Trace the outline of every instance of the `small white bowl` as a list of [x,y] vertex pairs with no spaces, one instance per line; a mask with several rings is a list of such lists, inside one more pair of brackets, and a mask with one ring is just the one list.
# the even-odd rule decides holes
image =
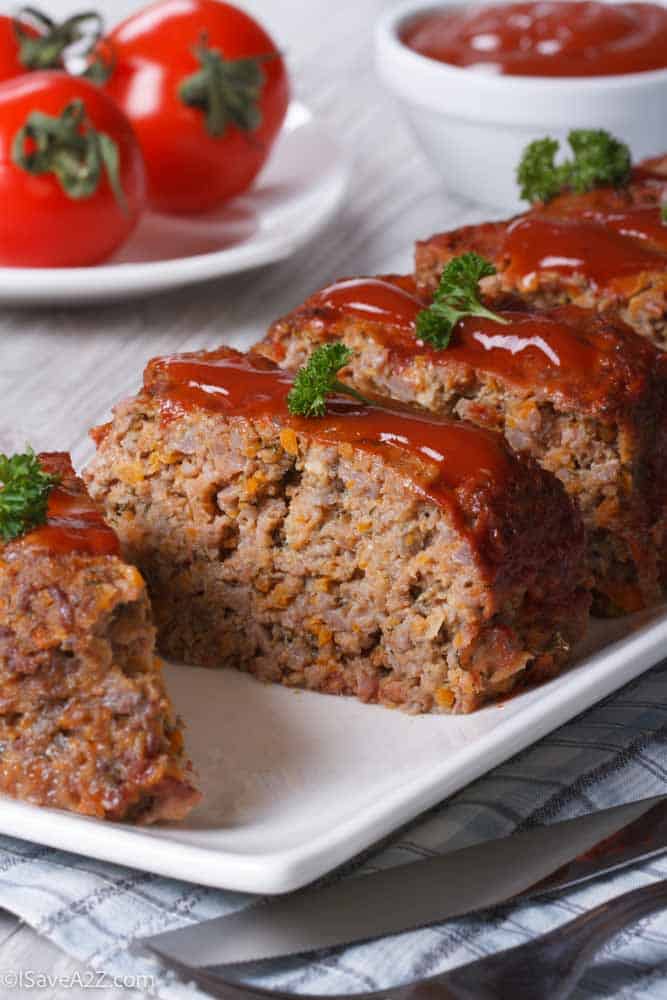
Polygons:
[[629,144],[634,161],[667,151],[667,69],[632,74],[579,78],[526,77],[481,73],[443,63],[412,51],[400,40],[400,28],[416,15],[436,9],[460,9],[461,3],[429,3],[424,0],[409,0],[382,16],[375,33],[376,67],[383,82],[398,100],[421,146],[442,176],[448,188],[460,196],[508,211],[527,206],[519,200],[515,174],[524,148],[530,141],[549,135],[561,141],[561,149],[566,149],[567,133],[574,128],[602,128]]

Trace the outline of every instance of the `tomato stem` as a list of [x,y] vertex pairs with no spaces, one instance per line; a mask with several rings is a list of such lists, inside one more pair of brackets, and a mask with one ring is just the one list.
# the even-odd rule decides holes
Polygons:
[[67,105],[59,116],[51,116],[39,111],[32,112],[13,140],[12,161],[20,168],[33,175],[52,173],[56,176],[64,192],[72,199],[79,200],[93,196],[98,190],[102,177],[106,176],[119,207],[127,213],[127,203],[120,179],[120,158],[117,144],[110,136],[93,128],[88,119],[83,101],[77,98]]
[[201,68],[183,80],[179,89],[179,96],[186,105],[202,109],[206,115],[206,126],[210,136],[221,137],[230,123],[245,132],[255,131],[261,124],[262,118],[259,102],[265,78],[262,62],[275,57],[276,53],[232,60],[225,59],[219,51],[208,47],[208,39],[204,36],[193,51],[200,64]]
[[[63,53],[73,44],[85,39],[90,40],[82,54],[87,55],[94,47],[102,36],[104,29],[103,19],[99,13],[90,11],[74,15],[59,24],[36,8],[25,6],[19,10],[13,21],[14,32],[19,46],[19,58],[22,65],[29,70],[39,70],[59,68],[62,64]],[[38,30],[36,35],[25,29],[30,26]]]
[[115,50],[107,38],[102,42],[89,49],[89,59],[88,64],[81,76],[96,85],[103,86],[112,75],[115,70],[117,60]]

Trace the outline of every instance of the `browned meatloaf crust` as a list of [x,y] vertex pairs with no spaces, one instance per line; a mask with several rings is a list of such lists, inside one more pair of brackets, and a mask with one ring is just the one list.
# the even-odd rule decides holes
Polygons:
[[667,191],[667,156],[636,167],[631,183],[625,188],[602,188],[580,195],[568,193],[512,219],[469,226],[435,235],[416,244],[416,274],[421,291],[433,293],[443,268],[452,257],[472,250],[494,262],[499,274],[483,280],[485,295],[517,293],[542,306],[571,302],[582,307],[619,310],[623,320],[662,349],[667,349],[667,228],[661,220],[660,205]]
[[264,343],[256,348],[287,369],[299,368],[322,341],[341,340],[354,352],[351,363],[340,375],[364,393],[383,393],[449,417],[459,417],[503,432],[513,449],[530,452],[546,468],[556,474],[581,507],[588,530],[589,559],[598,611],[605,614],[633,611],[653,603],[660,597],[661,554],[664,550],[667,473],[667,360],[653,345],[627,327],[571,305],[540,312],[517,300],[497,303],[508,325],[469,318],[457,324],[449,348],[440,351],[416,340],[415,319],[421,306],[410,278],[391,278],[346,280],[317,293],[302,306],[272,326]]
[[42,467],[63,477],[50,496],[47,525],[0,547],[0,791],[38,805],[47,805],[105,819],[147,822],[182,819],[199,800],[183,752],[182,728],[174,718],[154,653],[154,632],[147,593],[140,573],[117,557],[118,541],[89,500],[82,482],[75,477],[67,454],[40,455]]
[[385,402],[368,407],[337,396],[325,418],[307,420],[289,415],[285,401],[292,379],[266,359],[222,348],[213,352],[156,359],[148,365],[140,395],[117,407],[112,423],[94,433],[99,449],[86,474],[92,494],[100,500],[129,557],[140,566],[149,584],[163,653],[197,665],[239,667],[265,680],[401,707],[412,712],[442,711],[469,712],[486,700],[558,671],[585,628],[589,599],[582,585],[584,541],[580,517],[559,482],[530,459],[514,456],[500,435]]

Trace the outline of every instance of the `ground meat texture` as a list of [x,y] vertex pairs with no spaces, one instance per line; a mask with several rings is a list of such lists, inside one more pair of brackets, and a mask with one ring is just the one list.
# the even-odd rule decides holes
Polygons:
[[663,350],[667,349],[667,228],[661,218],[661,204],[667,193],[667,158],[663,157],[638,166],[628,187],[602,188],[579,195],[567,193],[510,220],[474,225],[439,234],[416,244],[416,275],[421,291],[429,296],[436,289],[443,268],[451,258],[471,250],[494,262],[498,274],[481,282],[488,297],[515,292],[541,307],[571,302],[583,307],[618,311],[623,320]]
[[378,279],[346,279],[314,295],[304,305],[274,324],[258,350],[290,371],[302,365],[321,342],[340,340],[353,351],[352,361],[339,375],[363,393],[383,393],[451,418],[461,418],[502,432],[514,450],[531,453],[543,466],[558,477],[578,503],[588,530],[588,556],[597,613],[608,615],[634,611],[659,601],[665,576],[665,506],[667,498],[667,359],[652,344],[621,323],[608,321],[599,314],[568,305],[544,311],[528,308],[523,300],[499,300],[496,304],[506,324],[470,318],[458,323],[448,348],[440,351],[416,340],[416,316],[424,305],[411,278],[391,276]]
[[155,633],[145,584],[138,570],[119,559],[117,540],[93,506],[65,454],[40,455],[42,467],[63,477],[51,495],[47,525],[0,547],[0,791],[33,804],[56,807],[104,819],[147,822],[182,819],[199,800],[183,750],[182,728],[172,712],[154,650]]
[[[584,587],[583,530],[578,514],[559,483],[530,459],[514,457],[499,435],[395,406],[363,407],[336,397],[324,419],[291,418],[284,403],[291,379],[269,362],[223,348],[216,352],[160,359],[148,365],[142,393],[117,408],[112,422],[94,434],[99,448],[86,474],[92,494],[100,500],[127,553],[146,576],[154,605],[160,646],[165,655],[203,666],[241,668],[264,680],[401,707],[411,712],[467,712],[523,683],[554,675],[567,660],[572,645],[585,631],[589,599]],[[427,459],[425,447],[437,458],[436,445],[455,458]]]

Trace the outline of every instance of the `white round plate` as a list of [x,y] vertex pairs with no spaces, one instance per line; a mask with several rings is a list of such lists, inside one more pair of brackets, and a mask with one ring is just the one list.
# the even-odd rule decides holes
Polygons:
[[264,265],[286,258],[314,237],[332,216],[345,194],[349,173],[348,163],[338,146],[303,104],[292,102],[283,129],[267,166],[252,189],[215,213],[190,217],[168,216],[146,213],[131,238],[107,264],[83,268],[0,268],[0,304],[34,306],[56,304],[63,306],[132,298]]

